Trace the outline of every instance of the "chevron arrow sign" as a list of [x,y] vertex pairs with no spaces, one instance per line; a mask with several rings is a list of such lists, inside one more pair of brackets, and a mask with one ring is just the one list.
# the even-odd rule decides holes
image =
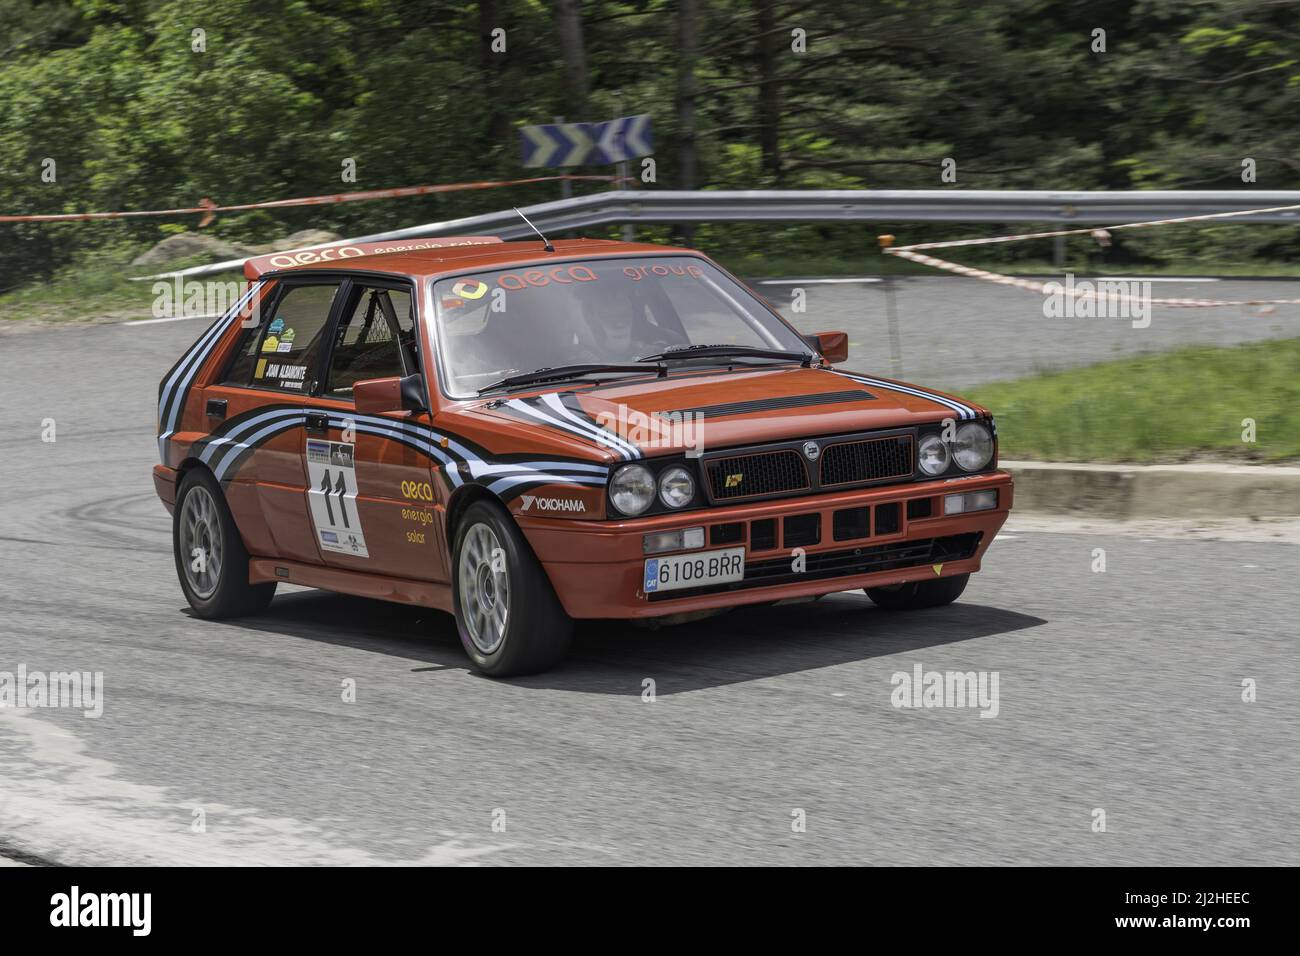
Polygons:
[[651,121],[648,113],[599,123],[568,123],[525,126],[520,129],[522,160],[524,167],[554,167],[610,164],[653,153]]
[[520,128],[523,165],[527,167],[556,167],[589,164],[594,140],[593,131],[596,124],[584,123],[564,123],[527,126]]
[[614,163],[653,153],[651,118],[648,113],[633,116],[623,117],[597,124],[594,134],[596,142],[594,163]]

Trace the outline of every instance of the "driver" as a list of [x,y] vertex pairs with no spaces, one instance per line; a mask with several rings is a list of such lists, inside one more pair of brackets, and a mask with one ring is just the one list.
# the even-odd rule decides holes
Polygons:
[[640,296],[632,294],[595,302],[584,299],[583,306],[584,318],[593,331],[593,337],[600,350],[599,360],[609,362],[632,362],[642,356],[662,351],[673,343],[659,327],[648,321],[644,302]]

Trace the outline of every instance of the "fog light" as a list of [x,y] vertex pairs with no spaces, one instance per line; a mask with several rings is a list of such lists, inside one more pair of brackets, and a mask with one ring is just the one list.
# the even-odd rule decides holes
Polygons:
[[703,547],[705,539],[703,526],[685,529],[648,534],[643,536],[643,553],[648,554],[653,554],[671,551],[698,549]]
[[998,499],[997,489],[948,495],[944,496],[944,515],[953,515],[969,512],[993,509],[997,507]]

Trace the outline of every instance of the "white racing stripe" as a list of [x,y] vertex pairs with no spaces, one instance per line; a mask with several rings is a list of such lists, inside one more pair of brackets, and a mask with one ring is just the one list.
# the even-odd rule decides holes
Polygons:
[[522,415],[567,432],[577,437],[603,445],[619,453],[622,458],[627,459],[640,456],[639,450],[630,454],[622,442],[609,434],[597,434],[590,430],[578,426],[533,406],[519,399],[510,399],[506,405]]
[[602,443],[614,442],[610,447],[621,448],[634,459],[642,457],[641,449],[633,443],[602,428],[598,424],[580,417],[565,405],[555,393],[547,393],[541,397],[542,402],[557,413],[572,422],[577,426],[591,432]]
[[[490,490],[499,493],[522,483],[543,481],[548,483],[596,486],[603,486],[608,476],[608,468],[603,464],[546,460],[493,463],[486,462],[457,442],[448,443],[465,451],[465,465],[473,479],[481,480]],[[303,426],[310,409],[281,408],[258,414],[240,423],[228,434],[212,440],[204,448],[199,459],[211,467],[218,480],[226,480],[230,476],[243,452],[282,432]],[[349,422],[360,433],[403,442],[441,465],[454,487],[464,483],[459,462],[436,442],[442,439],[430,430],[418,431],[416,426],[375,416],[349,416],[342,412],[315,410],[330,417],[330,428],[343,429]],[[219,454],[222,460],[213,467],[212,462]]]
[[487,485],[488,489],[494,493],[499,494],[513,487],[521,484],[541,482],[546,484],[575,485],[597,487],[603,487],[606,479],[593,477],[583,477],[571,475],[555,475],[542,472],[505,477],[494,480]]
[[956,401],[915,387],[892,383],[863,376],[853,373],[836,371],[835,373],[849,378],[853,380],[879,389],[888,390],[917,397],[940,404],[954,411],[964,420],[977,418],[975,411],[968,406]]
[[[235,305],[219,320],[189,349],[168,378],[160,392],[159,405],[159,423],[162,430],[158,438],[160,455],[163,465],[167,464],[166,449],[168,440],[175,431],[176,425],[185,403],[186,393],[198,370],[206,360],[212,349],[229,327],[230,323],[251,300],[262,286],[262,281],[252,284]],[[166,422],[161,421],[166,414]]]

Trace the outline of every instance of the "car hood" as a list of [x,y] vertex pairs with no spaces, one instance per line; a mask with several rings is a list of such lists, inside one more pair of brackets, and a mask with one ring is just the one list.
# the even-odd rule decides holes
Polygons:
[[527,432],[528,445],[549,440],[556,451],[597,450],[607,459],[662,455],[914,425],[951,418],[963,419],[985,414],[984,410],[942,393],[868,375],[829,369],[782,366],[753,370],[675,370],[666,377],[496,398],[459,407],[455,415],[471,417],[486,426],[485,418]]

